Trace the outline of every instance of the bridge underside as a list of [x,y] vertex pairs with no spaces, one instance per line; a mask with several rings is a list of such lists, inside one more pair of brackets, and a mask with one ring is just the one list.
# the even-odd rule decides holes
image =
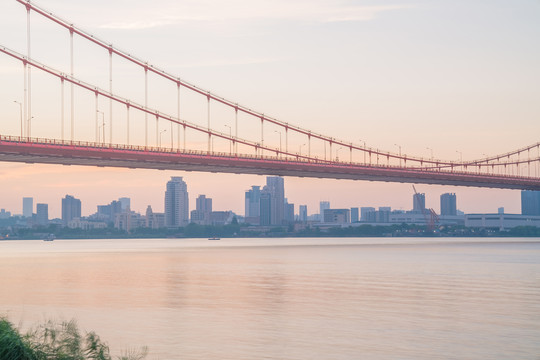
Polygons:
[[313,162],[255,157],[236,156],[225,154],[208,154],[200,152],[171,152],[154,150],[138,147],[102,146],[90,146],[79,143],[69,144],[11,141],[0,140],[0,161],[9,162],[34,163],[90,166],[192,171],[205,172],[288,176],[299,177],[358,180],[449,185],[509,189],[540,190],[540,179],[532,178],[458,172],[433,171],[403,168],[339,163]]

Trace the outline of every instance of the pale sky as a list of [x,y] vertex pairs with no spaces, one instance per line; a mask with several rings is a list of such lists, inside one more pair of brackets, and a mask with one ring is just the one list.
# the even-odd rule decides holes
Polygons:
[[[540,2],[531,0],[505,1],[434,1],[354,1],[238,0],[230,1],[134,0],[41,0],[34,3],[124,50],[190,82],[273,117],[338,138],[396,152],[401,145],[403,153],[429,157],[432,149],[435,157],[445,159],[472,159],[504,152],[540,141],[540,115]],[[51,217],[60,215],[60,198],[70,193],[83,201],[83,216],[96,212],[96,206],[124,196],[131,197],[133,210],[142,211],[150,204],[155,211],[163,211],[164,186],[171,176],[185,176],[192,208],[199,193],[214,198],[214,209],[244,213],[244,192],[252,185],[264,185],[263,176],[234,175],[0,163],[0,207],[15,213],[22,212],[22,196],[34,196],[34,203],[48,203]],[[319,200],[330,200],[332,207],[388,206],[405,209],[412,208],[412,186],[404,184],[285,178],[286,195],[292,203],[308,205],[308,213],[317,213]],[[467,212],[495,212],[500,205],[510,212],[519,212],[519,191],[420,185],[416,189],[426,193],[427,205],[439,212],[439,194],[455,191],[460,209]],[[33,71],[33,135],[59,138],[59,81]],[[32,55],[36,60],[67,71],[69,67],[69,39],[67,31],[34,14],[32,18]],[[0,54],[0,114],[3,120],[1,134],[16,135],[20,133],[19,108],[13,101],[22,99],[23,74],[21,64]],[[26,11],[16,0],[3,0],[0,13],[0,45],[26,53]],[[107,54],[75,38],[75,76],[107,89],[108,69]],[[115,59],[114,92],[141,102],[144,96],[143,73]],[[93,103],[77,93],[77,137],[94,140]],[[176,93],[156,79],[151,79],[149,105],[174,114]],[[187,95],[184,115],[188,120],[206,125],[205,104]],[[214,127],[227,133],[233,115],[222,109],[212,109]],[[113,142],[122,142],[124,112],[114,108]],[[259,127],[242,118],[239,134],[248,137],[258,133]],[[265,137],[277,145],[280,136],[269,129]],[[108,124],[108,103],[103,100],[100,107]],[[290,147],[297,150],[304,140],[292,138]],[[204,147],[204,139],[193,137],[190,144]],[[228,152],[228,144],[216,142],[215,147]]]

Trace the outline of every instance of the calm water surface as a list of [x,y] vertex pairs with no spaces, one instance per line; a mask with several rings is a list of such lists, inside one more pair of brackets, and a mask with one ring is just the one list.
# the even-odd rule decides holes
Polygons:
[[113,352],[142,345],[150,346],[150,359],[532,359],[540,359],[540,239],[224,239],[217,241],[202,239],[161,239],[157,240],[104,240],[0,241],[0,312],[25,328],[47,319],[77,319],[81,328],[95,331],[109,343]]

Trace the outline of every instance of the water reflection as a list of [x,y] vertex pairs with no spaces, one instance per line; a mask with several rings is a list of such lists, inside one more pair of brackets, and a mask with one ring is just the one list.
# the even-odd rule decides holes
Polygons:
[[465,240],[385,239],[231,239],[213,243],[201,240],[156,240],[56,241],[45,248],[42,242],[0,242],[0,312],[8,312],[13,320],[29,323],[48,317],[77,318],[83,328],[96,331],[116,349],[137,345],[149,345],[153,355],[162,359],[195,359],[208,358],[231,359],[390,359],[483,359],[534,358],[540,350],[540,241]]

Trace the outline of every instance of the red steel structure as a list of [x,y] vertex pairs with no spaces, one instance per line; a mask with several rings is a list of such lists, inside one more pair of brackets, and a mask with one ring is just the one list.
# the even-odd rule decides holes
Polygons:
[[[401,182],[540,190],[540,142],[510,152],[471,161],[449,161],[405,155],[385,151],[355,144],[308,130],[268,116],[202,89],[127,53],[41,8],[26,0],[16,0],[27,8],[28,52],[26,56],[1,46],[0,52],[22,62],[25,70],[25,94],[24,101],[25,117],[28,123],[26,136],[19,137],[5,136],[0,137],[0,161],[36,162],[75,165],[110,166],[260,174]],[[64,84],[69,83],[71,87],[71,132],[70,141],[64,141],[64,117],[62,111],[62,140],[31,138],[31,114],[31,68],[44,72],[59,79],[62,85],[62,104],[64,100]],[[71,63],[69,75],[40,63],[30,56],[30,14],[31,10],[67,29],[70,35]],[[73,76],[73,38],[74,34],[106,50],[109,55],[109,91],[84,82]],[[145,74],[145,104],[140,104],[119,96],[112,91],[112,56],[118,56],[140,67]],[[96,142],[81,142],[74,139],[73,91],[76,86],[96,95]],[[98,109],[98,98],[109,99],[111,122],[113,102],[125,106],[127,117],[127,145],[113,144],[112,126],[110,126],[109,142],[97,141],[99,134],[97,123]],[[178,113],[174,116],[148,107],[148,72],[175,84],[178,90]],[[208,106],[208,122],[207,127],[182,119],[180,115],[180,91],[181,87],[206,98]],[[171,123],[171,148],[153,148],[148,146],[148,116]],[[235,134],[218,131],[211,127],[210,102],[220,103],[234,111],[236,121]],[[129,111],[138,111],[145,115],[145,146],[133,146],[129,144]],[[261,132],[259,140],[238,138],[238,115],[239,111],[260,123]],[[208,135],[208,150],[203,152],[186,150],[185,129]],[[281,131],[279,148],[265,142],[264,123],[272,124],[285,132],[285,150],[281,146]],[[211,145],[212,138],[221,138],[231,143],[229,154],[214,152]],[[298,152],[289,151],[289,133],[306,137],[306,144],[301,145]],[[172,147],[173,125],[184,130],[184,146],[181,150],[179,134],[176,150]],[[312,151],[312,140],[324,144],[324,156],[317,157]],[[349,149],[349,161],[339,161],[337,155],[340,149]],[[255,155],[238,154],[238,144],[252,149]],[[353,153],[363,155],[363,162],[353,162]],[[160,134],[156,125],[156,139],[162,139]],[[301,153],[303,145],[307,145],[307,152]],[[332,147],[336,148],[334,158],[332,154]]]
[[540,179],[534,178],[442,170],[435,171],[418,168],[390,167],[307,159],[291,159],[267,156],[233,155],[226,153],[220,153],[201,151],[181,151],[155,147],[136,146],[82,142],[61,141],[57,140],[3,136],[0,139],[0,160],[4,161],[34,163],[45,163],[71,165],[87,165],[105,167],[143,168],[150,169],[195,171],[288,176],[320,178],[363,180],[410,183],[440,184],[509,189],[517,189],[540,190]]

